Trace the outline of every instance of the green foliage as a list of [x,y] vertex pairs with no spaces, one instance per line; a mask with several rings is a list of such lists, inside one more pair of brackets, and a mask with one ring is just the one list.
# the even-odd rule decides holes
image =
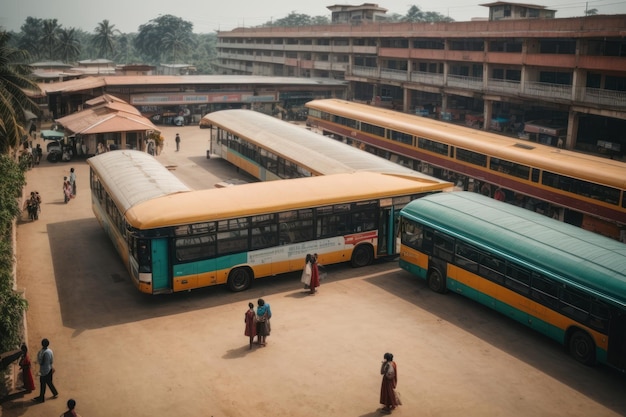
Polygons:
[[[164,15],[152,20],[148,23],[140,26],[138,35],[134,40],[134,48],[146,59],[148,63],[157,64],[161,63],[163,59],[176,57],[175,47],[179,47],[192,39],[193,35],[193,24],[182,19],[171,15]],[[186,50],[183,52],[188,53],[191,45],[187,44]]]
[[22,327],[23,329],[23,314],[28,306],[27,301],[18,293],[14,291],[11,284],[12,280],[11,271],[0,270],[0,352],[6,352],[18,348],[23,336]]
[[117,35],[121,34],[120,30],[115,29],[115,25],[111,25],[107,19],[101,21],[95,29],[95,34],[91,41],[93,46],[95,46],[100,57],[107,59],[114,55],[115,44]]
[[40,87],[29,78],[32,70],[26,63],[30,57],[26,51],[15,49],[9,46],[10,35],[6,32],[0,32],[0,154],[5,154],[17,148],[25,132],[26,120],[24,110],[28,110],[34,113],[39,113],[38,105],[30,99],[26,91],[38,92]]
[[293,11],[290,14],[283,18],[267,22],[261,25],[263,27],[293,27],[302,26],[321,25],[330,24],[330,18],[323,16],[318,16],[312,17],[308,15],[304,14],[300,14]]
[[22,337],[23,320],[23,314],[27,307],[27,302],[21,295],[13,290],[13,250],[11,237],[13,220],[22,213],[18,201],[18,196],[26,183],[24,172],[15,161],[7,155],[0,155],[0,172],[4,173],[0,179],[0,353],[17,348]]

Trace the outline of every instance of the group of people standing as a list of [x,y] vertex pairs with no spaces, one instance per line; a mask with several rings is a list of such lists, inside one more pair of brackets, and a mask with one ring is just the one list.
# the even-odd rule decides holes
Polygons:
[[308,291],[310,295],[314,295],[317,291],[317,289],[320,285],[320,266],[318,263],[318,257],[317,253],[312,255],[307,253],[305,260],[305,265],[302,272],[301,281],[304,285],[304,289]]
[[[57,398],[59,394],[53,382],[53,377],[55,372],[54,363],[54,354],[51,348],[49,347],[50,343],[48,339],[44,338],[41,342],[41,348],[37,354],[37,359],[36,363],[39,364],[39,372],[40,392],[38,396],[33,398],[33,402],[40,403],[45,402],[45,397],[47,386],[53,394],[53,398]],[[23,391],[31,392],[36,390],[32,369],[33,365],[30,358],[27,345],[24,342],[21,346],[22,353],[19,362],[19,366],[22,372]],[[80,417],[75,410],[76,402],[73,398],[67,401],[67,410],[60,417]]]
[[257,337],[257,344],[261,346],[266,346],[266,337],[270,335],[271,331],[271,325],[270,320],[272,316],[270,305],[262,299],[257,299],[257,309],[255,313],[253,302],[248,303],[249,308],[246,312],[244,317],[245,327],[244,335],[249,337],[250,349],[252,349],[255,336]]
[[63,185],[64,202],[67,203],[76,196],[76,175],[73,166],[70,170],[69,177],[65,175]]

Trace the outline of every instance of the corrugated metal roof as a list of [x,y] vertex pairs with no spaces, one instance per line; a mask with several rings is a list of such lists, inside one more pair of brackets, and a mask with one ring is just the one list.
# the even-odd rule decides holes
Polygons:
[[133,106],[111,96],[112,97],[104,97],[100,100],[103,104],[72,114],[56,120],[67,130],[75,134],[90,134],[116,132],[141,131],[150,130],[160,131],[149,119],[142,116],[140,112]]
[[212,85],[216,86],[229,85],[265,85],[306,86],[316,85],[333,86],[347,86],[347,81],[322,78],[271,77],[266,76],[232,75],[190,75],[184,76],[176,75],[113,75],[111,76],[93,76],[55,83],[40,83],[39,87],[46,93],[54,93],[73,92],[101,88],[107,86],[180,85]]
[[108,152],[87,159],[88,164],[102,174],[108,180],[102,184],[112,197],[120,210],[124,213],[129,209],[138,204],[155,198],[178,193],[192,191],[152,156],[144,152],[129,150],[117,150]]
[[260,146],[286,159],[291,161],[317,175],[325,175],[361,171],[368,171],[416,177],[429,181],[443,183],[444,181],[426,175],[325,136],[310,131],[301,127],[255,111],[237,109],[213,112],[204,116],[203,120],[229,131],[236,135]]

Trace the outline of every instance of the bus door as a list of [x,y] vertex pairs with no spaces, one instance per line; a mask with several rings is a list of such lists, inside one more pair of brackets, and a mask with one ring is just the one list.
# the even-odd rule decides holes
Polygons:
[[613,314],[610,322],[609,335],[609,342],[607,356],[607,362],[613,366],[621,370],[626,370],[626,313],[622,312],[622,314],[617,313]]
[[157,293],[171,290],[171,286],[169,276],[169,265],[168,240],[167,238],[151,239],[152,265],[152,289],[153,293]]
[[378,251],[377,256],[384,256],[395,255],[397,251],[396,234],[394,225],[395,213],[393,205],[388,207],[381,207],[379,215],[378,245]]

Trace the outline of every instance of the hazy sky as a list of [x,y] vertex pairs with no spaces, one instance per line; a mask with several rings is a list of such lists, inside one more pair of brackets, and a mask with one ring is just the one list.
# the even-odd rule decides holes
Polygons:
[[[412,5],[417,5],[422,11],[434,11],[451,17],[456,21],[467,21],[475,17],[488,17],[488,8],[478,5],[497,1],[448,0],[428,1],[396,0],[330,1],[308,0],[178,0],[0,0],[0,27],[7,30],[19,31],[28,16],[42,19],[56,18],[59,24],[65,28],[79,28],[91,33],[101,21],[106,19],[119,30],[124,33],[137,32],[139,26],[161,15],[174,15],[192,23],[194,33],[207,33],[219,30],[229,30],[243,26],[253,26],[284,17],[293,12],[316,16],[331,16],[327,6],[335,4],[350,4],[375,3],[387,9],[389,14],[396,13],[404,15]],[[563,0],[525,1],[519,0],[520,3],[528,3],[540,5],[557,10],[556,17],[571,17],[584,15],[585,9],[597,9],[600,14],[626,14],[626,0],[595,0],[583,1]]]

